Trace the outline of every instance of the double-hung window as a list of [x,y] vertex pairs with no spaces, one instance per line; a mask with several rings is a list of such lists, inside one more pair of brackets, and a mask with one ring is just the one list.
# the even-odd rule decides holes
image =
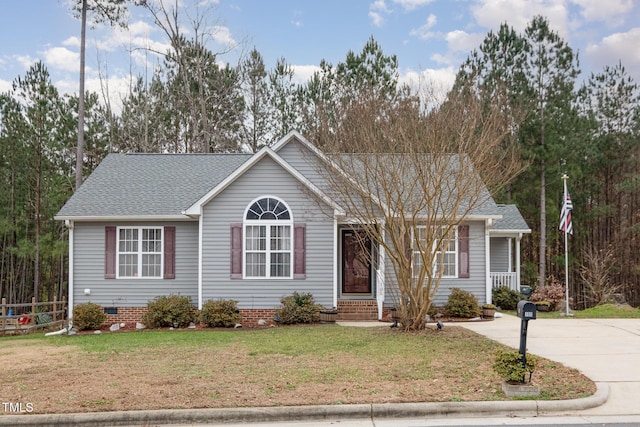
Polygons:
[[118,264],[117,269],[118,273],[118,277],[126,277],[161,278],[163,270],[163,235],[162,228],[128,227],[118,227],[118,233],[117,258]]
[[[431,237],[433,241],[431,248],[433,259],[432,273],[436,276],[442,268],[442,277],[453,278],[457,277],[458,243],[457,227],[451,228],[447,234],[447,226],[435,227]],[[412,266],[415,278],[422,268],[424,255],[422,251],[426,250],[427,228],[418,226],[415,230],[412,258]]]
[[291,278],[293,263],[293,223],[289,209],[284,202],[274,197],[264,197],[249,205],[245,216],[244,227],[244,278]]

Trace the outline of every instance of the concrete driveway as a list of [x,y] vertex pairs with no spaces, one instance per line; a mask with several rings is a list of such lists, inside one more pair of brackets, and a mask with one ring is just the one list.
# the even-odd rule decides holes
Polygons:
[[[530,320],[528,325],[527,348],[529,352],[550,359],[579,370],[595,382],[609,385],[609,399],[604,405],[594,408],[582,410],[578,414],[591,415],[640,415],[640,404],[638,400],[640,396],[640,319],[577,319],[569,317],[558,319],[544,319]],[[515,316],[506,315],[491,322],[477,322],[459,323],[464,327],[486,336],[494,340],[517,349],[520,342],[520,319]]]

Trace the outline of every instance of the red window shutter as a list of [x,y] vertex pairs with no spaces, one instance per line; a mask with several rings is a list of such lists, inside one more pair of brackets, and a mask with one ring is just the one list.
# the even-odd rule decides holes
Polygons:
[[230,270],[230,278],[235,279],[242,279],[242,250],[243,228],[242,223],[231,224],[230,241],[231,251]]
[[105,266],[104,279],[116,279],[116,247],[117,243],[116,238],[116,226],[105,226]]
[[306,224],[302,223],[294,224],[294,279],[306,279]]
[[458,254],[459,258],[458,263],[459,270],[458,275],[459,278],[470,278],[469,257],[469,225],[462,225],[458,227],[458,247],[459,251]]
[[164,279],[175,279],[175,226],[165,226],[164,229]]

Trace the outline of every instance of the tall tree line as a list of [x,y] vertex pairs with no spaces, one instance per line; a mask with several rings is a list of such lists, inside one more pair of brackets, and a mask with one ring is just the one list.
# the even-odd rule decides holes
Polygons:
[[[513,130],[503,140],[495,159],[506,159],[515,152],[527,166],[522,174],[494,196],[501,202],[516,203],[534,232],[523,243],[524,283],[541,286],[563,277],[564,250],[561,232],[557,231],[562,191],[561,173],[567,173],[574,206],[574,235],[569,239],[572,292],[578,305],[595,303],[585,290],[600,280],[624,294],[629,302],[640,305],[640,240],[639,113],[640,90],[619,62],[577,84],[580,62],[570,46],[550,28],[545,18],[537,16],[521,34],[506,24],[488,34],[480,47],[472,52],[460,68],[452,93],[470,87],[487,106],[502,100]],[[188,35],[182,32],[177,9],[148,10],[171,43],[150,77],[136,76],[118,114],[108,109],[96,93],[84,93],[83,176],[88,175],[108,152],[200,153],[254,151],[269,145],[294,128],[320,146],[334,140],[335,132],[348,118],[346,111],[356,111],[375,101],[397,109],[420,108],[417,93],[400,84],[397,58],[389,54],[371,37],[360,52],[348,51],[344,61],[334,64],[322,61],[318,70],[306,84],[294,83],[292,66],[282,57],[270,70],[255,47],[236,65],[221,63],[222,54],[208,49],[206,26],[197,16]],[[0,294],[12,301],[23,301],[34,295],[41,300],[66,294],[67,251],[63,225],[53,220],[53,215],[71,195],[75,187],[79,100],[77,96],[61,96],[52,84],[45,66],[37,62],[26,74],[15,79],[12,90],[0,95],[0,177],[5,191],[0,194]],[[606,256],[612,261],[603,268],[593,265]]]

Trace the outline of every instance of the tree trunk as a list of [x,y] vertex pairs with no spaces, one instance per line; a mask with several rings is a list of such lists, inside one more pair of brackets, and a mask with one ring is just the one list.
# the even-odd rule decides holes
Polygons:
[[78,128],[77,143],[76,166],[76,177],[75,188],[77,192],[83,181],[83,168],[84,146],[84,124],[85,104],[84,100],[85,66],[86,25],[87,0],[82,0],[81,25],[81,38],[80,61],[79,87],[78,102]]

